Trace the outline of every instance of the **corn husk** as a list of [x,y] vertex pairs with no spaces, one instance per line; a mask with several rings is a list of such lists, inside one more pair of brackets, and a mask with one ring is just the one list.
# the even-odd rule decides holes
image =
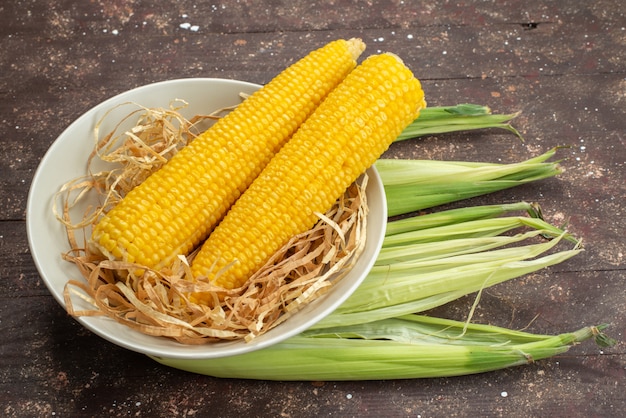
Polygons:
[[214,377],[291,381],[328,381],[405,379],[447,377],[481,373],[511,367],[531,364],[537,361],[564,353],[572,346],[589,339],[595,339],[598,344],[605,345],[608,338],[602,333],[605,325],[585,327],[574,332],[555,335],[532,334],[499,327],[465,323],[417,315],[410,315],[358,326],[351,326],[304,333],[268,348],[240,355],[216,359],[196,360],[153,358],[161,364]]

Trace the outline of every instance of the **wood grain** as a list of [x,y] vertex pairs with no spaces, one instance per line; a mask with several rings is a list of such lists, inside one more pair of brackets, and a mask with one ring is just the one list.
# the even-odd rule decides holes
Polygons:
[[[626,311],[624,300],[626,117],[626,5],[620,0],[523,2],[518,0],[450,2],[374,1],[355,0],[198,2],[189,0],[73,1],[33,0],[29,2],[4,2],[0,7],[0,327],[0,403],[4,416],[318,416],[612,416],[619,417],[626,409],[624,336],[626,332]],[[386,157],[503,162],[520,161],[561,145],[557,157],[566,171],[559,177],[457,204],[462,205],[530,200],[540,202],[549,222],[568,224],[571,231],[584,240],[585,252],[564,264],[489,289],[480,301],[474,320],[538,332],[555,333],[606,322],[619,345],[603,351],[589,342],[573,348],[567,354],[526,366],[479,375],[443,379],[360,382],[304,382],[292,383],[217,379],[166,368],[141,355],[116,347],[85,330],[54,301],[40,278],[29,253],[25,227],[26,196],[37,165],[55,138],[79,115],[108,97],[147,83],[183,77],[220,77],[265,83],[288,64],[332,38],[360,36],[368,45],[367,53],[390,51],[398,53],[422,80],[431,106],[467,102],[489,105],[497,113],[522,111],[514,124],[524,134],[524,142],[505,132],[483,131],[438,136],[394,144]],[[464,320],[473,300],[472,294],[432,313]]]

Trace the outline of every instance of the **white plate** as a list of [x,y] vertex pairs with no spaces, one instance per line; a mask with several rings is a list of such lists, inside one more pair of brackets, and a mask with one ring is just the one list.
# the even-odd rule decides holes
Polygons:
[[[64,307],[63,293],[66,282],[71,279],[82,280],[82,276],[75,265],[61,259],[61,253],[70,250],[63,226],[55,218],[52,209],[54,195],[64,183],[86,174],[86,159],[94,147],[93,128],[105,113],[120,103],[134,102],[147,107],[168,107],[173,99],[183,99],[190,104],[183,112],[188,117],[198,114],[205,114],[222,107],[239,103],[239,93],[252,93],[260,87],[254,84],[232,80],[201,78],[166,81],[140,87],[118,95],[94,107],[75,121],[57,138],[43,158],[35,174],[29,193],[27,205],[27,230],[29,243],[33,258],[43,280],[57,301]],[[380,250],[385,231],[387,215],[386,201],[382,181],[373,167],[368,170],[370,179],[366,190],[370,211],[367,226],[367,237],[366,248],[353,269],[326,295],[311,303],[285,322],[248,343],[243,341],[223,342],[201,345],[185,345],[169,339],[145,335],[105,317],[78,317],[78,321],[91,331],[113,343],[131,350],[149,355],[167,358],[190,359],[214,358],[244,353],[272,345],[302,332],[335,310],[360,284],[371,268]],[[113,121],[126,115],[130,108],[122,107],[106,120]],[[110,122],[103,124],[101,132],[109,132],[113,127]]]

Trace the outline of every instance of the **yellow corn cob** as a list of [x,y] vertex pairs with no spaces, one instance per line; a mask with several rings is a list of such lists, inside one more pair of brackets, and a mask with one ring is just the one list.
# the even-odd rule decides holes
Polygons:
[[[227,288],[238,287],[290,238],[313,227],[318,218],[317,213],[324,213],[355,180],[381,155],[408,124],[418,117],[420,109],[425,107],[424,95],[419,82],[395,55],[383,54],[369,57],[338,86],[299,129],[234,205],[205,242],[192,263],[192,271],[195,277],[206,276],[215,284]],[[202,295],[196,294],[196,300],[202,300]]]
[[183,149],[165,165],[132,191],[96,225],[92,234],[91,245],[110,258],[132,262],[158,269],[167,265],[179,254],[187,254],[206,237],[232,204],[248,187],[274,155],[327,95],[356,65],[356,60],[365,47],[359,39],[334,41],[311,53],[285,70]]

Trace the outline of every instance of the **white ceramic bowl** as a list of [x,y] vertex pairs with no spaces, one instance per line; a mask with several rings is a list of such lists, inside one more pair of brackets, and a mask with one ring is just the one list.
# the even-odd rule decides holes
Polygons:
[[[52,208],[54,195],[63,184],[86,173],[86,159],[94,147],[93,128],[102,116],[117,105],[127,102],[134,102],[146,107],[167,107],[175,99],[183,99],[190,104],[183,112],[188,117],[198,114],[206,114],[219,108],[239,103],[239,93],[252,93],[261,86],[245,82],[221,79],[196,78],[165,81],[137,88],[111,98],[89,110],[69,126],[52,145],[43,158],[35,174],[29,193],[27,207],[27,230],[29,243],[33,258],[43,280],[56,300],[65,308],[63,293],[67,281],[71,279],[82,280],[82,276],[75,265],[61,259],[61,253],[70,250],[63,227],[55,218]],[[242,341],[224,342],[202,345],[184,345],[169,339],[146,335],[122,325],[107,317],[78,317],[78,321],[91,331],[113,343],[131,350],[153,356],[175,359],[205,359],[240,354],[272,345],[300,333],[334,311],[360,284],[371,268],[380,250],[385,231],[387,215],[386,201],[382,182],[374,168],[369,168],[370,179],[366,190],[370,211],[367,226],[367,240],[365,249],[355,266],[329,293],[311,303],[285,322],[248,343]],[[130,108],[123,106],[111,114],[101,128],[103,133],[112,130],[112,122],[128,114]],[[77,308],[89,308],[78,301]]]

